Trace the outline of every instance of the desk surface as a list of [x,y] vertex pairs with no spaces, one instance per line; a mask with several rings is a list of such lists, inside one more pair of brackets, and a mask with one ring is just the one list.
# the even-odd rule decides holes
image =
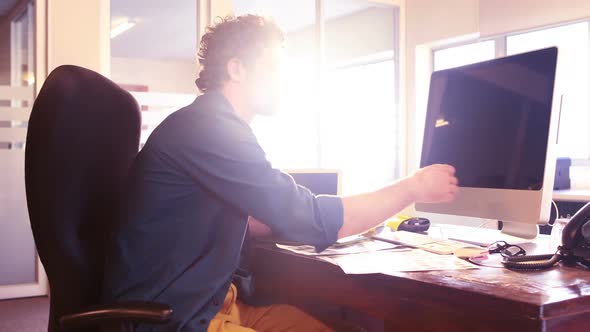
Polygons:
[[278,301],[297,304],[307,302],[311,299],[319,303],[337,304],[364,312],[385,319],[386,331],[588,331],[590,327],[590,271],[571,267],[560,266],[540,272],[517,272],[499,268],[486,268],[465,270],[399,273],[392,276],[379,274],[365,275],[346,275],[336,266],[325,262],[280,251],[268,244],[262,244],[254,247],[252,254],[256,257],[253,268],[256,278],[257,291]]

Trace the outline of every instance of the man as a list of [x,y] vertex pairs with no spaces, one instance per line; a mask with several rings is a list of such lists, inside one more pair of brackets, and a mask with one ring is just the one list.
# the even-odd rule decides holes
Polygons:
[[124,214],[120,225],[115,231],[106,269],[104,301],[147,300],[171,304],[175,316],[169,324],[159,327],[138,326],[140,331],[329,331],[323,324],[291,306],[251,307],[236,301],[236,289],[231,283],[250,217],[252,233],[272,232],[289,240],[309,243],[322,250],[340,238],[366,230],[398,212],[415,201],[434,202],[452,200],[457,189],[453,167],[442,165],[428,167],[377,191],[352,197],[316,196],[306,189],[296,185],[291,177],[272,168],[248,125],[255,115],[272,113],[277,98],[276,85],[283,34],[273,22],[258,16],[249,15],[236,18],[228,18],[208,29],[200,44],[199,57],[201,68],[196,84],[203,93],[192,104],[172,114],[154,131],[138,156],[131,171]]

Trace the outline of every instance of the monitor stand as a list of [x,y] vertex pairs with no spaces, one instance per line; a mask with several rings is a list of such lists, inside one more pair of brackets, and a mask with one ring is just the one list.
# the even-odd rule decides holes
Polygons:
[[501,233],[526,239],[533,240],[538,237],[539,231],[539,227],[535,224],[525,223],[511,222],[503,221],[503,225]]

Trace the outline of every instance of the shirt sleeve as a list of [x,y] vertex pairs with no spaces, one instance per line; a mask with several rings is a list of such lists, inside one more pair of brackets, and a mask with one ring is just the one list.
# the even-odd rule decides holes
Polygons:
[[171,130],[165,134],[164,144],[160,148],[162,156],[196,182],[221,200],[242,213],[254,217],[267,225],[280,237],[289,240],[313,245],[320,251],[337,241],[337,235],[343,223],[343,208],[341,199],[337,196],[315,195],[306,188],[296,184],[291,176],[273,168],[248,125],[240,120],[236,115],[227,112],[202,115],[188,121],[181,121]]

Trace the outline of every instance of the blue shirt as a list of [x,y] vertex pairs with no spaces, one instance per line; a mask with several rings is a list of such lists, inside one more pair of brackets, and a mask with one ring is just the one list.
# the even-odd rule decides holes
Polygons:
[[209,92],[196,99],[194,103],[173,113],[156,128],[137,157],[131,171],[125,197],[123,218],[114,231],[105,268],[103,298],[105,302],[136,300],[156,301],[170,305],[174,312],[174,320],[163,326],[140,326],[139,331],[206,331],[210,321],[220,308],[237,267],[246,230],[248,216],[252,216],[268,225],[275,234],[285,239],[314,245],[320,250],[335,242],[343,221],[342,199],[334,196],[316,196],[305,188],[297,185],[289,175],[272,168],[249,126],[237,116],[227,99],[219,92]]

